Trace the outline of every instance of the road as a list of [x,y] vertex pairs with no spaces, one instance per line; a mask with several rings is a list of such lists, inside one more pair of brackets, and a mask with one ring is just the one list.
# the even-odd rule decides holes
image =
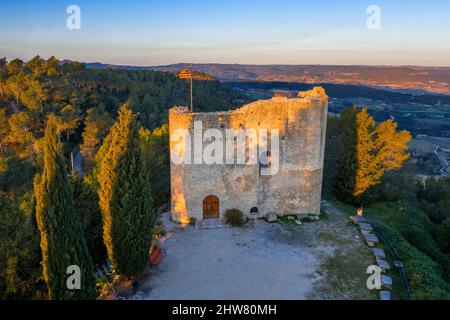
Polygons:
[[437,146],[435,146],[434,153],[438,159],[440,163],[439,174],[443,176],[445,175],[449,175],[450,173],[448,172],[449,164],[448,160],[446,158],[446,154],[442,153],[439,152],[440,148]]
[[448,160],[447,159],[448,155],[445,152],[441,151],[440,146],[435,142],[435,138],[426,136],[420,137],[418,135],[417,139],[426,141],[434,146],[434,148],[433,152],[436,156],[439,162],[440,166],[438,170],[438,175],[443,176],[450,175],[450,164]]

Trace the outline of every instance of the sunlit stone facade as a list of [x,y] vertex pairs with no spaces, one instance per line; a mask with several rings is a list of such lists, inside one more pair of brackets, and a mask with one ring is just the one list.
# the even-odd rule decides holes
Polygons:
[[[171,211],[172,219],[184,223],[188,222],[190,217],[195,217],[197,221],[212,217],[210,211],[217,211],[217,217],[222,219],[226,209],[238,209],[248,216],[260,217],[270,214],[284,215],[288,214],[305,215],[319,215],[326,129],[328,97],[320,86],[308,91],[299,93],[297,97],[275,97],[269,100],[262,100],[251,103],[235,110],[224,112],[192,113],[186,107],[175,107],[169,110],[169,121],[171,137],[170,147],[171,151]],[[194,158],[199,156],[200,150],[193,145],[201,143],[203,152],[210,143],[218,142],[197,134],[194,123],[200,124],[203,134],[209,129],[217,129],[221,131],[225,140],[227,129],[238,130],[238,129],[271,130],[276,129],[279,133],[279,164],[277,172],[271,175],[261,175],[261,163],[249,164],[218,164],[194,163]],[[179,147],[181,139],[172,139],[180,129],[185,129],[191,138],[191,154],[185,153],[180,157],[188,157],[193,161],[173,162],[173,151]],[[207,196],[214,196],[218,201],[218,205],[205,203]],[[269,157],[277,150],[271,150],[273,136],[269,134],[268,145]],[[246,152],[249,148],[249,142],[245,141]],[[185,144],[190,142],[185,138]]]

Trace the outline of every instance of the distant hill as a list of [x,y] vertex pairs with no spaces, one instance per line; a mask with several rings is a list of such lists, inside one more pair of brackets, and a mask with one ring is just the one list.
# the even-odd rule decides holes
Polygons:
[[[314,84],[319,83],[351,84],[378,87],[387,90],[401,91],[411,93],[423,93],[450,94],[450,67],[392,66],[344,66],[322,65],[250,65],[228,64],[194,64],[193,69],[211,75],[222,81],[264,81],[293,82]],[[175,64],[166,66],[151,67],[152,70],[169,71],[179,70],[188,64]]]
[[329,97],[342,99],[354,97],[361,97],[388,103],[412,103],[430,105],[441,105],[446,107],[450,106],[450,95],[432,94],[428,93],[418,94],[414,94],[410,92],[400,92],[362,85],[327,83],[321,83],[313,84],[309,83],[287,82],[271,82],[255,81],[251,82],[241,81],[230,81],[225,83],[231,88],[246,91],[254,89],[269,91],[277,90],[294,91],[304,91],[311,90],[315,85],[319,85],[323,87]]
[[[88,68],[107,69],[105,68],[115,69],[138,70],[158,70],[159,67],[143,66],[116,65],[109,64],[105,64],[98,62],[94,62],[90,63],[85,63]],[[193,72],[193,79],[198,80],[212,81],[217,79],[215,77],[207,73],[195,70]],[[190,66],[186,64],[179,68],[171,68],[171,70],[160,70],[163,71],[168,72],[176,74],[180,72],[181,70]],[[70,60],[64,60],[62,63],[68,62]]]
[[[195,71],[209,75],[221,81],[240,81],[291,82],[311,84],[327,83],[361,85],[406,93],[421,94],[426,93],[450,95],[450,67],[397,66],[369,66],[355,65],[350,66],[328,65],[252,65],[230,64],[209,64],[192,64]],[[130,69],[143,69],[164,71],[175,73],[191,65],[190,63],[182,63],[163,66],[131,66],[96,63],[86,63],[87,67]]]

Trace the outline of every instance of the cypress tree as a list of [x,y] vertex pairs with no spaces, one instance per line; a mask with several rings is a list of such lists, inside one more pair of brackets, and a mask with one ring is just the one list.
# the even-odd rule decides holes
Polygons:
[[[62,154],[62,149],[58,134],[58,121],[55,116],[50,116],[46,125],[43,150],[43,158],[44,166],[42,174],[36,176],[34,187],[36,202],[36,219],[41,238],[41,245],[43,265],[43,276],[47,284],[49,299],[62,300],[95,299],[96,295],[95,280],[92,263],[85,240],[82,227],[74,211],[74,202],[66,167],[65,159]],[[81,289],[68,289],[67,280],[73,273],[68,273],[68,267],[74,265],[80,267]]]
[[123,277],[131,277],[139,275],[145,268],[151,243],[153,218],[151,193],[148,175],[145,168],[139,141],[139,127],[135,115],[126,105],[119,109],[118,119],[112,128],[108,137],[109,147],[102,160],[98,176],[99,185],[99,202],[103,220],[103,237],[107,250],[109,258],[113,265],[114,270]]
[[72,172],[71,178],[71,182],[75,204],[75,211],[83,227],[86,243],[92,259],[94,263],[102,263],[106,257],[106,249],[102,240],[102,218],[99,206],[97,189],[85,182],[83,178],[78,176],[76,173]]

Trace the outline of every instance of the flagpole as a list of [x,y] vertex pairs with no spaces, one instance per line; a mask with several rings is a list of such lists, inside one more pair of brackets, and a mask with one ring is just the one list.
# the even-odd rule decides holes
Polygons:
[[192,63],[190,69],[190,96],[191,108],[191,112],[193,112],[193,91],[192,93],[193,88],[192,81],[193,83],[192,74],[193,72],[192,67]]

